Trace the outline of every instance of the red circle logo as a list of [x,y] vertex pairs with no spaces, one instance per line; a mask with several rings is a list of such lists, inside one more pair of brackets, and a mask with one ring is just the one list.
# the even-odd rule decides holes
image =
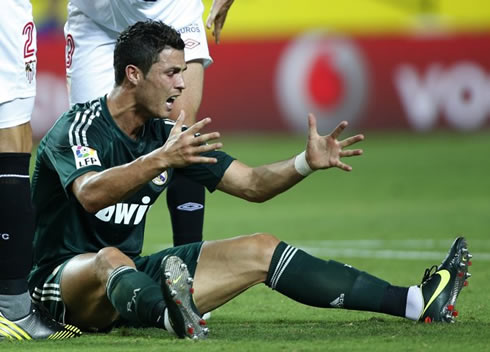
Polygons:
[[309,32],[293,40],[281,56],[276,77],[276,91],[280,109],[292,129],[300,131],[307,131],[306,115],[312,111],[317,117],[319,130],[325,132],[332,130],[341,120],[346,120],[352,123],[359,119],[367,99],[367,76],[363,58],[355,45],[347,39],[329,35],[324,32]]

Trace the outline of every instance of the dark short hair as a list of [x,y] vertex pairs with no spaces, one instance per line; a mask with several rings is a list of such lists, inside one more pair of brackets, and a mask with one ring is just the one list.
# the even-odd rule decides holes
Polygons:
[[160,21],[147,20],[147,21],[137,22],[120,33],[115,46],[114,55],[114,61],[115,81],[116,85],[121,85],[125,77],[125,70],[127,65],[134,65],[141,69],[145,77],[153,64],[158,61],[160,52],[167,47],[171,47],[178,50],[184,50],[185,45],[179,34],[176,30]]

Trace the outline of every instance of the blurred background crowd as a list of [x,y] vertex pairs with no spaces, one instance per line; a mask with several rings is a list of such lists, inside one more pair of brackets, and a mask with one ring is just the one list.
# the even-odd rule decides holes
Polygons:
[[[213,116],[215,129],[245,132],[294,132],[306,130],[306,114],[313,111],[319,119],[319,129],[325,132],[345,118],[359,129],[426,131],[445,129],[457,131],[475,131],[490,127],[490,2],[486,0],[347,0],[340,1],[320,0],[236,0],[229,13],[221,37],[221,43],[216,45],[209,33],[208,39],[214,63],[206,71],[203,101],[198,117]],[[35,137],[39,139],[68,106],[65,75],[65,46],[63,27],[66,17],[67,0],[31,0],[38,33],[37,99],[32,121]],[[205,19],[212,1],[205,0]]]

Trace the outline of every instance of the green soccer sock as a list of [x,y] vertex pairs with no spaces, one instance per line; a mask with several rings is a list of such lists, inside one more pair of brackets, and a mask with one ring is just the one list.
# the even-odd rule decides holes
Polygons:
[[312,306],[328,308],[342,308],[385,313],[405,317],[405,312],[408,288],[393,286],[388,283],[365,272],[360,271],[349,265],[330,260],[326,261],[312,256],[301,250],[281,242],[276,248],[272,258],[267,278],[265,283],[273,289],[299,302]]
[[165,305],[162,292],[159,285],[146,274],[128,266],[121,266],[112,272],[107,282],[106,288],[107,296],[119,314],[132,325],[137,326],[150,326],[164,328],[164,323],[163,314],[165,309]]

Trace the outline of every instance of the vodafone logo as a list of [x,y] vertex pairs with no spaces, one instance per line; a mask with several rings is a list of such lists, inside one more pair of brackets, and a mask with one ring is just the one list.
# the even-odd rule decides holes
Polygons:
[[346,39],[328,36],[326,32],[309,32],[295,39],[286,49],[281,56],[276,77],[276,87],[277,97],[282,114],[293,129],[300,131],[307,131],[307,112],[313,112],[318,120],[318,127],[320,132],[326,132],[332,129],[343,119],[353,123],[359,119],[367,98],[367,77],[363,59],[355,46]]
[[429,130],[435,127],[441,115],[445,118],[450,126],[462,130],[473,130],[483,127],[490,116],[490,76],[478,63],[466,61],[464,62],[457,62],[449,66],[438,63],[431,64],[425,71],[419,70],[413,65],[407,64],[400,65],[395,71],[394,82],[399,94],[401,102],[410,123],[417,130]]

